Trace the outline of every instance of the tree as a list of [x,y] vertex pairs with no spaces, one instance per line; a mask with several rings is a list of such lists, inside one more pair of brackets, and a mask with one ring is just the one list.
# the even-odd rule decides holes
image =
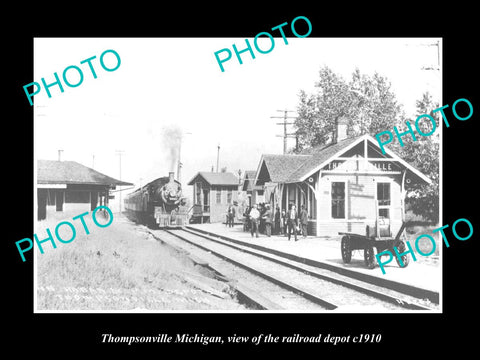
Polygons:
[[400,105],[397,102],[395,95],[391,90],[391,85],[387,79],[375,72],[372,76],[362,75],[357,68],[352,75],[352,79],[349,85],[352,92],[354,112],[354,124],[352,124],[354,135],[361,135],[367,133],[373,136],[382,131],[389,129],[399,121],[403,116],[403,112]]
[[[437,223],[439,219],[439,131],[435,131],[432,135],[426,136],[416,135],[416,142],[410,136],[404,141],[405,145],[396,152],[406,161],[432,180],[431,185],[406,184],[407,198],[406,202],[414,214],[420,215],[433,222]],[[438,103],[434,103],[430,94],[427,92],[423,94],[422,99],[416,101],[416,116],[428,114],[434,118],[438,129],[441,125],[440,119],[438,112],[434,114],[432,111],[439,107]],[[429,133],[432,129],[432,123],[424,118],[419,124],[420,130],[424,133]],[[415,120],[410,120],[411,124],[415,124]]]
[[298,116],[295,122],[296,131],[298,139],[298,150],[327,143],[331,137],[335,127],[336,120],[341,116],[345,116],[351,112],[350,104],[351,100],[351,95],[348,89],[348,84],[339,76],[326,66],[320,69],[320,79],[315,85],[318,89],[316,94],[307,95],[303,90],[299,93],[300,102],[297,110]]
[[299,104],[297,108],[298,116],[295,123],[298,140],[298,151],[307,148],[325,144],[332,140],[337,121],[341,118],[345,118],[348,122],[348,135],[355,136],[368,133],[373,136],[377,133],[391,128],[397,124],[403,113],[400,106],[397,102],[388,80],[377,73],[372,76],[362,75],[357,68],[352,75],[351,81],[347,82],[325,65],[319,72],[319,80],[315,85],[317,91],[313,94],[308,94],[302,89],[299,94]]

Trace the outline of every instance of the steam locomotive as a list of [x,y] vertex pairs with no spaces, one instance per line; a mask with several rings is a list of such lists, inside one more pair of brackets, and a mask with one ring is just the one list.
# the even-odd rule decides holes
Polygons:
[[169,227],[180,227],[188,224],[187,213],[185,208],[186,200],[182,195],[181,183],[174,179],[174,173],[170,172],[168,177],[161,177],[143,186],[127,196],[124,202],[127,217],[134,221],[145,224],[150,227],[158,227],[162,228]]

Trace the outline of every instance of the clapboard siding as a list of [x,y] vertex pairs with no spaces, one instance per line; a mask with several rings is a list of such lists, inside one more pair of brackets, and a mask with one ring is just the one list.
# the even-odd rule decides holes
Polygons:
[[[400,176],[396,175],[373,175],[333,174],[329,173],[321,176],[318,186],[319,187],[317,207],[318,220],[317,225],[317,236],[327,236],[338,235],[338,232],[350,232],[364,234],[366,225],[374,225],[376,216],[375,216],[377,196],[377,186],[378,182],[390,183],[390,196],[391,200],[390,211],[390,217],[392,233],[396,233],[401,225],[402,216],[401,209],[401,193]],[[332,218],[331,209],[331,191],[333,182],[345,182],[345,219],[340,219]]]

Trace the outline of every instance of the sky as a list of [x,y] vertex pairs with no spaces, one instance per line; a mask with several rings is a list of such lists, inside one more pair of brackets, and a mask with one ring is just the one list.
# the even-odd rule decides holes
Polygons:
[[[217,161],[217,146],[220,146],[219,167],[237,174],[238,170],[256,170],[262,154],[281,154],[283,150],[282,128],[272,116],[282,116],[277,110],[296,110],[299,91],[313,92],[320,67],[327,66],[348,81],[356,67],[361,73],[371,75],[376,71],[391,82],[393,91],[408,117],[414,118],[415,102],[428,90],[441,105],[442,80],[440,70],[427,70],[423,68],[441,67],[441,38],[302,38],[288,38],[288,46],[279,38],[275,38],[275,47],[269,54],[259,54],[254,47],[255,59],[247,52],[242,55],[243,65],[234,56],[223,64],[225,71],[221,72],[214,55],[216,51],[236,45],[239,50],[245,47],[245,38],[35,38],[34,43],[34,81],[40,83],[43,77],[47,84],[54,82],[54,71],[60,77],[67,66],[74,65],[83,70],[84,80],[77,88],[65,86],[62,94],[57,86],[50,87],[51,99],[43,89],[34,97],[35,159],[57,160],[59,148],[63,160],[76,161],[112,177],[140,185],[167,174],[171,166],[166,143],[166,129],[176,129],[183,134],[181,144],[182,182],[189,197],[192,191],[186,184],[198,171],[210,171]],[[109,49],[115,50],[122,60],[117,70],[106,72],[99,63],[100,54]],[[92,62],[98,78],[94,79],[88,65],[79,62],[96,55]],[[117,61],[111,53],[104,57],[107,67],[114,67]],[[74,70],[69,70],[68,79],[73,83],[78,81]],[[264,39],[258,44],[263,50],[269,47],[269,39]],[[289,147],[295,146],[292,138]]]

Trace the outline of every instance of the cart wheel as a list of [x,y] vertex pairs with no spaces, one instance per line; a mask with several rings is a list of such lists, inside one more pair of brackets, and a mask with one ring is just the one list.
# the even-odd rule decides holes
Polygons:
[[348,236],[343,236],[341,242],[341,249],[342,259],[344,263],[350,263],[352,255],[352,253],[350,241],[350,237]]
[[364,250],[364,256],[365,264],[369,269],[373,269],[376,265],[376,261],[374,249],[372,246],[367,246]]
[[[396,255],[395,259],[399,267],[406,267],[407,267],[409,263],[409,259],[408,255],[404,255],[402,256],[401,257],[401,261],[403,262],[403,266],[402,265],[398,257]],[[406,248],[406,245],[404,241],[399,241],[396,247],[399,253],[401,253],[405,252]]]

